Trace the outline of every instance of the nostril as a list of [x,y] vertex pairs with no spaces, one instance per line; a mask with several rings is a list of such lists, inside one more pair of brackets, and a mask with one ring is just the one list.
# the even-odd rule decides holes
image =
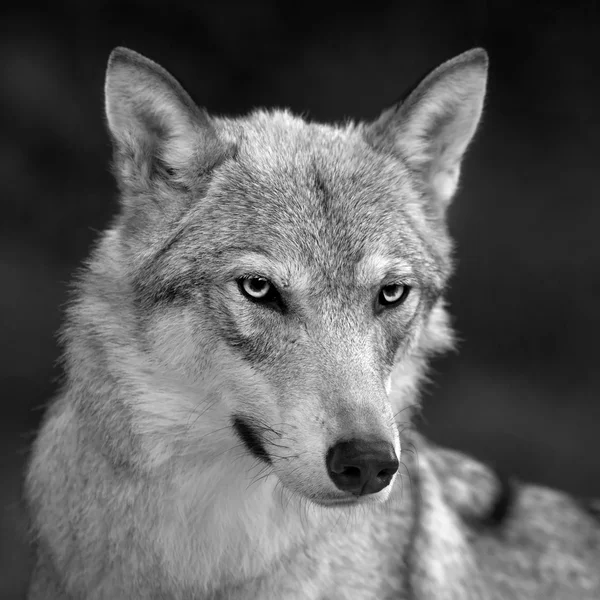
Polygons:
[[387,477],[391,478],[393,475],[397,470],[397,468],[391,469],[392,468],[387,468],[382,470],[377,474],[377,478],[378,477],[384,478]]
[[346,477],[349,477],[360,478],[361,474],[361,470],[357,467],[347,466],[349,467],[344,467],[340,473],[340,475],[342,475]]

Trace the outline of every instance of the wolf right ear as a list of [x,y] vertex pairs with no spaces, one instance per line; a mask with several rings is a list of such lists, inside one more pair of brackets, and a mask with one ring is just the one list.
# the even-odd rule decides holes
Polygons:
[[214,125],[205,111],[198,108],[178,82],[164,69],[152,61],[129,49],[118,47],[110,55],[106,74],[105,93],[106,116],[115,147],[117,177],[122,185],[138,184],[148,180],[158,172],[165,173],[182,183],[212,167],[223,153]]
[[461,161],[478,125],[482,111],[486,87],[488,60],[487,53],[482,48],[475,48],[447,61],[427,75],[401,103],[385,111],[376,122],[367,127],[365,134],[367,140],[375,147],[394,153],[402,158],[413,172],[417,172],[437,207],[444,209],[449,203],[457,188],[459,178]]

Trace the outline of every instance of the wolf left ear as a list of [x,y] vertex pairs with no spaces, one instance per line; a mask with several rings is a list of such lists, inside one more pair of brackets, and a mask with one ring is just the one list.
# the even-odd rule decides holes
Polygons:
[[179,83],[164,69],[149,59],[127,48],[118,47],[114,49],[109,58],[105,86],[106,116],[118,158],[115,162],[117,169],[117,177],[124,186],[147,181],[158,169],[168,173],[170,178],[184,179],[184,172],[200,174],[211,168],[222,154],[222,147],[212,121],[206,112],[195,104]]
[[401,103],[383,112],[379,119],[365,130],[366,139],[374,146],[394,153],[402,158],[413,171],[417,172],[438,205],[444,208],[448,205],[458,186],[461,161],[480,121],[486,89],[488,58],[487,53],[482,48],[474,48],[444,63],[427,75]]

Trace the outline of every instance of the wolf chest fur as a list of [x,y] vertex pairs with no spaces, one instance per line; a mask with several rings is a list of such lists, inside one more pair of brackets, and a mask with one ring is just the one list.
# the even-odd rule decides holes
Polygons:
[[36,558],[29,599],[289,599],[600,598],[600,525],[592,507],[553,491],[506,480],[475,460],[429,444],[410,427],[429,355],[449,349],[452,337],[442,295],[451,272],[451,244],[444,217],[458,184],[461,162],[480,120],[486,87],[487,55],[481,48],[468,51],[435,69],[399,104],[385,111],[374,123],[314,124],[283,111],[260,111],[235,119],[212,117],[198,107],[169,73],[135,52],[119,48],[110,57],[106,81],[106,116],[115,151],[114,170],[121,196],[119,214],[100,239],[78,280],[63,331],[65,383],[49,408],[31,455],[26,486]]

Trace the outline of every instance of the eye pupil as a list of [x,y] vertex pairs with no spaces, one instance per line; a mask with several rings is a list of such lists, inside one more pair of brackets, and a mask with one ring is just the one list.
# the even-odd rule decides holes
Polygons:
[[260,278],[253,278],[248,280],[249,289],[253,292],[260,293],[264,291],[268,285],[267,280]]
[[383,291],[384,297],[387,301],[393,301],[396,297],[398,293],[399,286],[395,285],[391,285],[393,286],[386,286]]

